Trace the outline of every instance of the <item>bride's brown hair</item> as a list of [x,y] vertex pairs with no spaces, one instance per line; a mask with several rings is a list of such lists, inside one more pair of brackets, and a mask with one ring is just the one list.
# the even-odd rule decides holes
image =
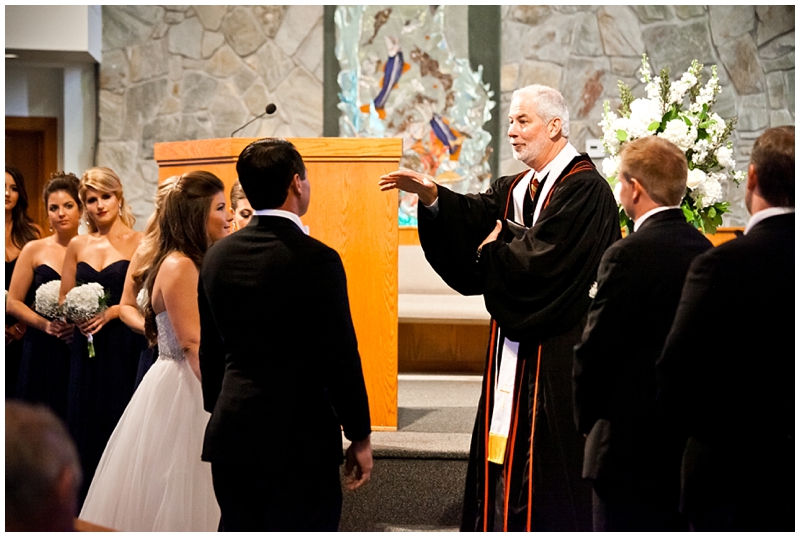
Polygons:
[[[157,207],[152,221],[148,223],[148,233],[143,241],[150,252],[145,258],[143,265],[134,276],[134,282],[146,290],[148,297],[152,296],[154,281],[165,258],[173,252],[180,253],[191,259],[199,270],[205,253],[210,245],[210,239],[207,233],[207,223],[211,209],[212,198],[218,193],[224,191],[224,186],[221,180],[209,172],[203,171],[193,171],[167,181],[160,188],[157,197]],[[157,344],[157,331],[154,312],[151,300],[147,300],[144,310],[145,334],[151,345]]]

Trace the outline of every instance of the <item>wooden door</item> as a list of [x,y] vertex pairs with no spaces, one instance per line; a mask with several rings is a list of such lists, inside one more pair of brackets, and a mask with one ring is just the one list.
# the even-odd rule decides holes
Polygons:
[[29,204],[28,213],[47,235],[49,227],[46,208],[42,199],[42,192],[52,173],[57,171],[57,119],[46,117],[12,117],[6,116],[5,163],[16,167],[23,173]]

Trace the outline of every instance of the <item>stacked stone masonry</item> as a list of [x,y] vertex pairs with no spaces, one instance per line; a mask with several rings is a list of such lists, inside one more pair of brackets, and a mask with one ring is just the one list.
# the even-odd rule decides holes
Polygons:
[[[141,229],[150,213],[157,182],[157,166],[152,157],[155,142],[225,137],[275,102],[277,114],[246,127],[237,136],[317,137],[323,134],[323,6],[103,6],[103,60],[100,68],[99,137],[97,164],[111,167],[119,173]],[[632,87],[635,96],[645,95],[638,74],[642,52],[648,54],[655,72],[668,65],[678,77],[695,58],[706,66],[706,77],[711,65],[717,64],[722,89],[714,110],[725,118],[738,116],[738,128],[732,140],[738,169],[745,169],[754,140],[768,127],[794,123],[794,6],[502,6],[501,85],[497,113],[505,119],[513,89],[537,82],[556,87],[565,95],[571,114],[571,142],[582,151],[588,138],[599,138],[603,100],[619,105],[618,79]],[[727,185],[732,208],[724,225],[741,226],[747,221],[743,188]],[[501,156],[500,174],[519,170],[502,133],[495,145]]]

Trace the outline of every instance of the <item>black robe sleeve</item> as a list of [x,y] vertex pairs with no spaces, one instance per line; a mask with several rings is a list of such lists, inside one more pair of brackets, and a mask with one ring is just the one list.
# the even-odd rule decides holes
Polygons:
[[484,245],[478,265],[478,288],[482,290],[488,311],[504,330],[505,336],[513,340],[548,337],[564,332],[581,320],[590,305],[589,290],[595,278],[600,260],[606,249],[620,237],[616,203],[609,185],[595,169],[568,174],[554,186],[549,204],[543,209],[535,225],[520,239],[515,239],[508,243],[497,241]]
[[508,186],[514,177],[500,177],[485,193],[464,195],[455,193],[439,185],[438,214],[431,216],[431,212],[420,204],[418,229],[422,248],[429,263],[448,285],[463,295],[475,295],[483,293],[476,263],[476,251],[478,247],[493,229],[498,219],[502,220],[502,212],[505,207],[504,194],[508,194]]

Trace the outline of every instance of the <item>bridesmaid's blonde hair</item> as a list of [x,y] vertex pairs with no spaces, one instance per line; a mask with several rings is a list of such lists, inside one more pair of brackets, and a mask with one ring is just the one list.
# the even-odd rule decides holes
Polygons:
[[[135,218],[130,207],[124,199],[122,183],[120,179],[114,171],[106,167],[94,167],[86,171],[81,179],[80,184],[79,195],[85,207],[86,201],[86,193],[89,188],[102,192],[114,194],[120,202],[120,218],[126,226],[133,228],[135,222]],[[89,230],[93,232],[97,231],[97,227],[89,216],[87,219]]]

